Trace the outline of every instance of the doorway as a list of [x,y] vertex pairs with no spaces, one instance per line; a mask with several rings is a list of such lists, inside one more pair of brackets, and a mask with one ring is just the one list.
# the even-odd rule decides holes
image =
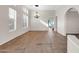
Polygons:
[[78,27],[79,23],[79,14],[76,8],[70,8],[66,13],[66,34],[78,34],[79,32],[79,25]]

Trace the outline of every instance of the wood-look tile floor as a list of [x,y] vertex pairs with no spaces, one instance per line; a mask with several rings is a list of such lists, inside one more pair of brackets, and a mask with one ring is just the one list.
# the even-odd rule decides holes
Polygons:
[[53,31],[44,31],[46,32],[41,31],[37,32],[38,31],[34,32],[29,32],[22,35],[4,44],[0,46],[0,52],[3,53],[63,53],[67,52],[67,39],[63,36]]

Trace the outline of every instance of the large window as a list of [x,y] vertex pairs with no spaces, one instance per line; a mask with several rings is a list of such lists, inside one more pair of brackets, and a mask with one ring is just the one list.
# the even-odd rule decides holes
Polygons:
[[28,10],[25,8],[23,8],[23,28],[28,28]]
[[23,7],[23,12],[27,14],[28,16],[28,12],[27,8]]
[[12,8],[9,8],[9,32],[15,31],[16,29],[16,10]]
[[28,15],[27,17],[24,13],[23,16],[23,28],[27,28],[28,26]]

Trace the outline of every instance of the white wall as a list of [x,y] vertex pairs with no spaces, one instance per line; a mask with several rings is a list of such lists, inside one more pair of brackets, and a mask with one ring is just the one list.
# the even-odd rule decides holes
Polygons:
[[[11,40],[16,37],[23,34],[24,33],[29,31],[29,28],[23,29],[22,26],[22,18],[23,20],[22,15],[23,14],[22,7],[24,6],[18,6],[20,5],[16,6],[11,6],[5,5],[7,6],[3,5],[5,6],[0,6],[0,45],[7,42],[7,41]],[[9,28],[8,24],[10,23],[8,23],[9,17],[9,7],[16,9],[17,13],[17,25],[16,23],[17,26],[16,31],[10,32],[9,33]]]
[[66,19],[65,15],[68,9],[72,8],[76,8],[79,12],[79,6],[74,5],[76,6],[72,5],[67,6],[69,5],[64,6],[66,5],[63,6],[59,9],[56,11],[57,19],[58,20],[57,23],[57,31],[61,34],[65,36],[66,36]]
[[65,16],[65,11],[66,7],[63,6],[63,7],[56,11],[57,19],[58,20],[57,23],[57,31],[61,34],[65,36],[65,18],[64,14]]
[[[34,12],[36,11],[32,10],[31,13],[31,29],[29,30],[34,31],[48,31],[48,26],[47,28],[48,24],[48,20],[50,19],[54,20],[55,18],[55,13],[57,13],[53,10],[48,10],[44,11],[46,10],[42,11],[38,11],[40,16],[39,19],[35,19],[34,16]],[[43,21],[46,25],[45,25],[42,23],[40,22]],[[41,21],[40,21],[40,20],[41,20]]]

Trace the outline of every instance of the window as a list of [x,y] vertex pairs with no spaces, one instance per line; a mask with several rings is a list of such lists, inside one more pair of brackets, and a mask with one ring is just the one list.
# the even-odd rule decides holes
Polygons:
[[49,21],[48,19],[48,24],[49,28],[54,28],[54,20],[50,19]]
[[28,28],[28,10],[25,8],[23,8],[23,21],[22,25],[23,23],[23,28]]
[[23,12],[27,14],[28,16],[28,11],[24,6],[23,11]]
[[16,10],[15,10],[11,8],[9,8],[9,32],[15,31],[16,29]]
[[24,13],[23,16],[23,28],[27,28],[28,26],[28,15],[27,17]]

